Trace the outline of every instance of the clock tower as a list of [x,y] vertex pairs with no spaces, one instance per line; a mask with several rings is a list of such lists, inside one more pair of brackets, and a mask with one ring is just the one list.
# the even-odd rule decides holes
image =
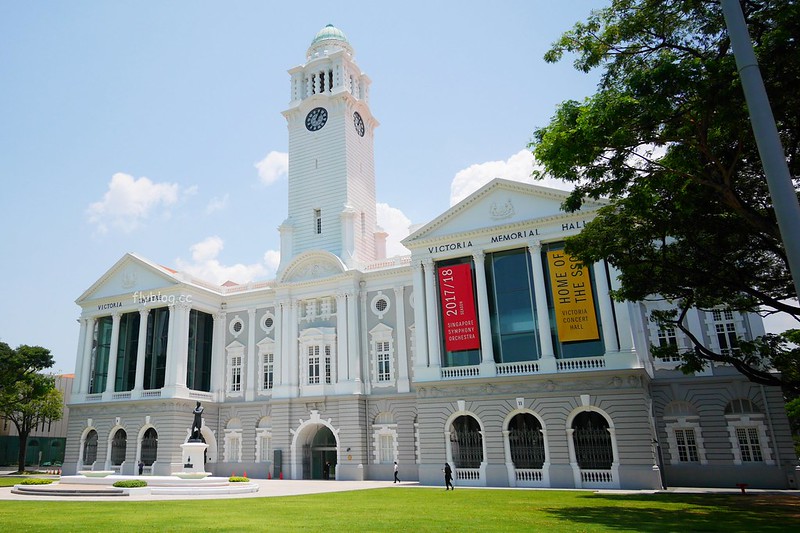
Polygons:
[[338,256],[348,268],[358,268],[385,256],[384,234],[377,226],[373,142],[377,121],[371,114],[368,103],[370,79],[360,70],[354,60],[354,51],[343,32],[329,24],[318,32],[307,51],[305,64],[290,69],[291,96],[289,107],[283,113],[288,125],[288,217],[280,227],[281,241],[281,272],[299,255],[312,250],[324,250]]

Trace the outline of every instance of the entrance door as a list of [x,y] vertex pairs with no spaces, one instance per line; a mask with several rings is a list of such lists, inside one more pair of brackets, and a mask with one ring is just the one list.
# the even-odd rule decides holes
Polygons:
[[337,457],[336,439],[330,429],[320,425],[312,440],[310,452],[310,474],[312,479],[325,479],[326,463],[329,464],[328,473],[328,479],[335,479],[335,473]]

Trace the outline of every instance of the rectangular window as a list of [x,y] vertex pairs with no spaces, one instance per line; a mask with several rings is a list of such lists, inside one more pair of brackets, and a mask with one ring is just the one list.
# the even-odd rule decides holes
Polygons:
[[383,464],[388,464],[392,463],[394,459],[393,455],[394,455],[393,445],[394,441],[393,437],[390,433],[385,435],[380,435],[379,440],[380,445],[379,456],[379,462]]
[[187,387],[194,390],[210,392],[210,384],[213,337],[213,315],[192,309],[189,316],[189,331],[187,365]]
[[320,357],[319,346],[308,346],[308,384],[320,384]]
[[229,388],[230,392],[241,392],[241,382],[242,360],[242,356],[232,356],[230,359],[231,363],[230,372],[230,379],[231,379]]
[[332,366],[331,349],[329,345],[325,345],[325,384],[332,384]]
[[322,234],[322,224],[321,209],[314,209],[314,229],[316,234]]
[[260,462],[266,462],[270,461],[270,449],[271,437],[266,435],[260,437],[261,441],[260,450]]
[[[658,338],[659,346],[663,347],[672,346],[677,347],[677,341],[676,328],[664,326],[658,332]],[[662,361],[673,362],[681,362],[681,358],[677,353],[671,355],[659,357]]]
[[699,460],[694,430],[692,429],[675,429],[675,433],[679,458],[680,462],[698,462]]
[[486,258],[487,282],[489,294],[489,302],[495,362],[500,363],[527,361],[539,359],[538,331],[535,315],[535,304],[532,269],[527,248],[487,254]]
[[113,320],[111,316],[99,317],[95,323],[94,340],[94,344],[92,370],[92,375],[90,389],[90,393],[103,393],[106,387],[112,331]]
[[164,386],[168,338],[169,334],[169,320],[170,314],[169,307],[155,308],[149,312],[146,338],[144,389],[159,389]]
[[274,370],[274,354],[269,353],[263,354],[262,365],[263,365],[262,376],[262,390],[269,390],[273,388]]
[[380,382],[391,381],[391,359],[390,346],[388,341],[376,342],[377,368],[377,380]]
[[120,321],[118,339],[118,344],[114,390],[115,392],[128,391],[132,390],[135,384],[136,362],[138,348],[139,336],[140,313],[137,311],[130,313],[126,313],[121,316]]
[[762,462],[763,458],[757,429],[753,427],[740,427],[736,429],[738,442],[741,454],[741,458],[743,462]]
[[738,337],[736,329],[736,324],[733,311],[729,310],[713,310],[712,315],[714,330],[721,354],[729,355],[738,350]]

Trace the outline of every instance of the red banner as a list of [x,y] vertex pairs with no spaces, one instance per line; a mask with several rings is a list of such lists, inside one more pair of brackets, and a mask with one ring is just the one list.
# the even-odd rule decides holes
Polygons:
[[446,350],[451,352],[456,351],[479,349],[480,345],[470,264],[465,263],[451,266],[442,267],[438,269],[441,303],[441,307]]

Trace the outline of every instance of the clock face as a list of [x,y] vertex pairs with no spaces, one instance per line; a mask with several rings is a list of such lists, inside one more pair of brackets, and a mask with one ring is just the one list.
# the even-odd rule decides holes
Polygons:
[[354,112],[354,124],[356,131],[359,136],[363,137],[365,132],[365,128],[363,120],[361,116],[358,112]]
[[316,131],[322,128],[326,123],[328,116],[327,110],[321,107],[318,107],[311,110],[308,114],[305,120],[305,126],[310,131]]

